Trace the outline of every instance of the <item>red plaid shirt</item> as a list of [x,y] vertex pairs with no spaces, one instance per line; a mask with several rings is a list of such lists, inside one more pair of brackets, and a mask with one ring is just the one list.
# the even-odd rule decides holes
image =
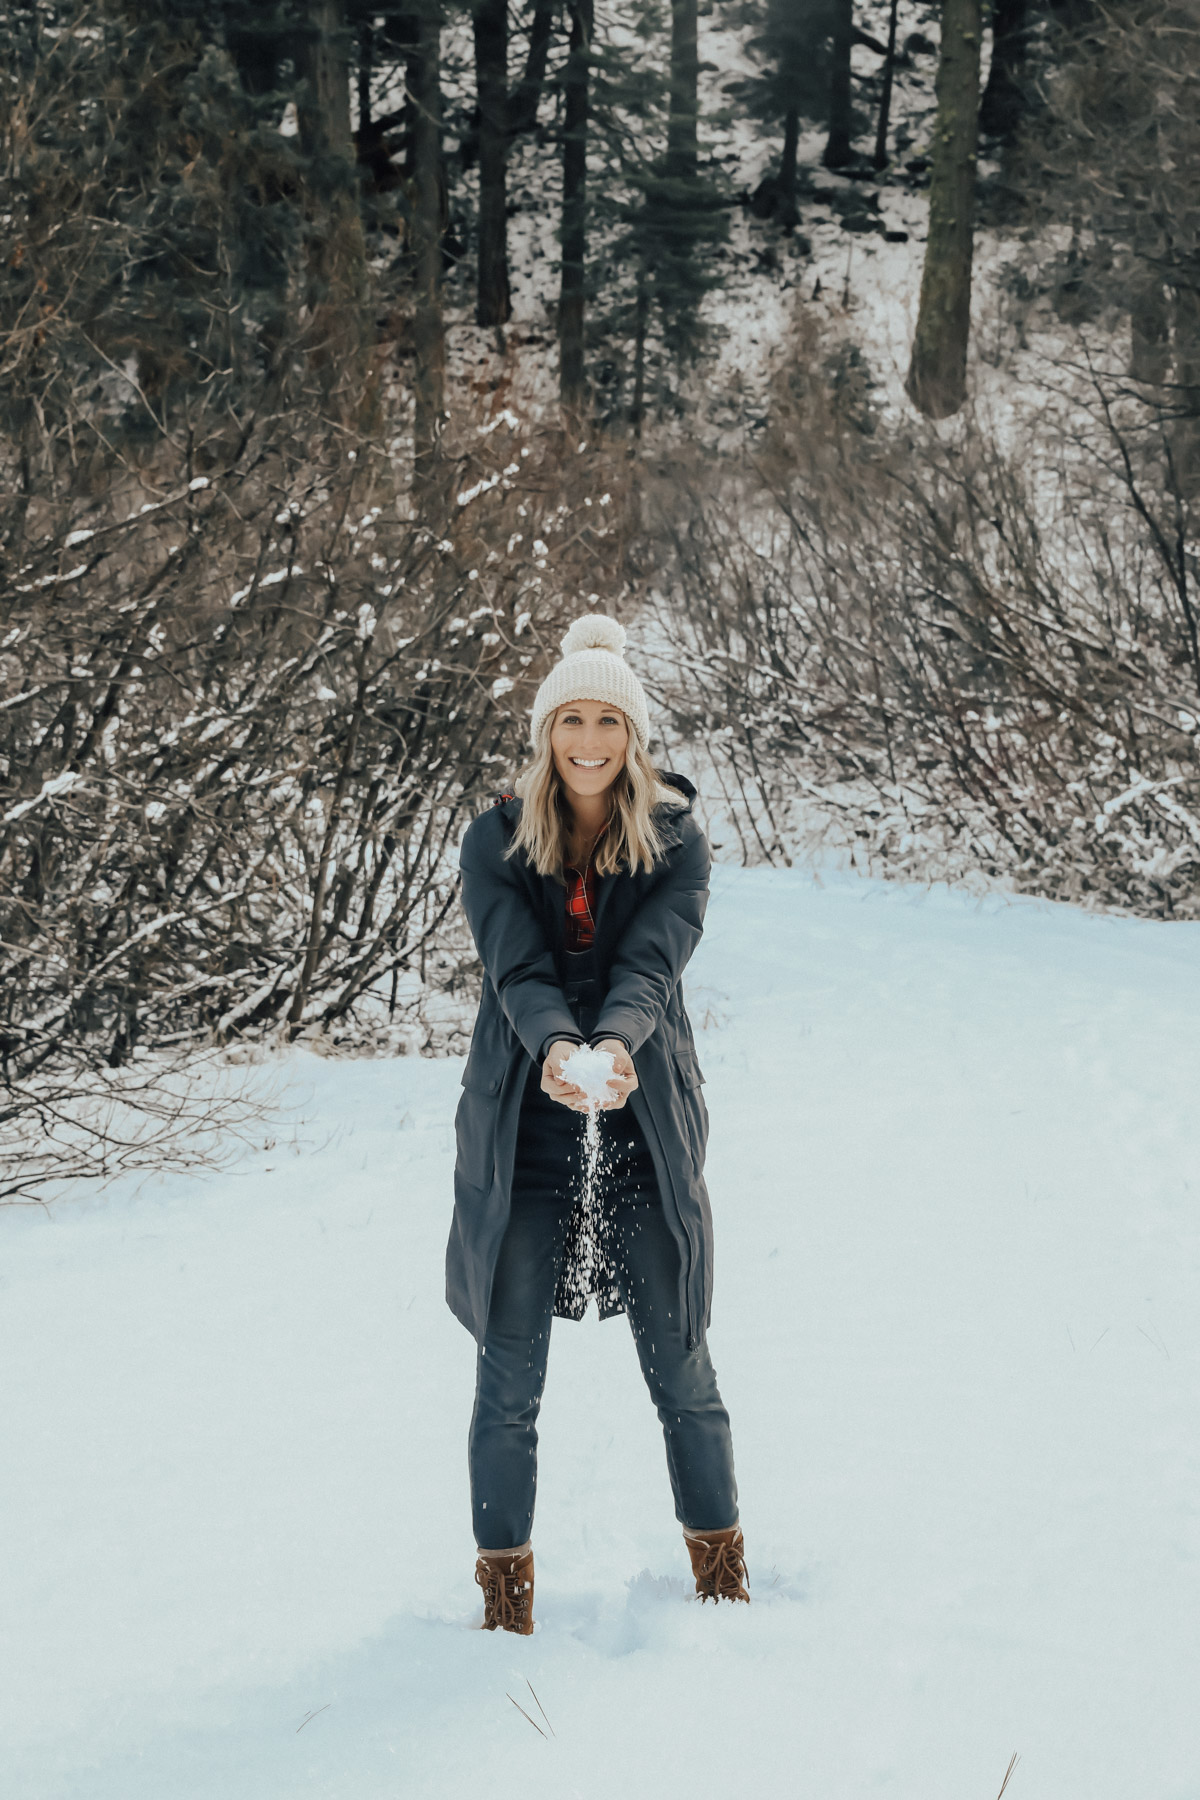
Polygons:
[[[567,866],[565,872],[567,877],[565,906],[566,948],[573,952],[589,949],[594,941],[594,911],[597,874],[595,866],[595,851],[607,827],[607,822],[597,837],[587,867],[583,871]],[[516,796],[506,791],[495,798],[492,803],[495,807],[511,800]]]
[[586,868],[582,871],[568,865],[565,871],[567,879],[565,907],[566,946],[569,951],[579,952],[590,948],[593,944],[595,926],[594,913],[597,876],[595,861],[596,849],[607,826],[598,835]]

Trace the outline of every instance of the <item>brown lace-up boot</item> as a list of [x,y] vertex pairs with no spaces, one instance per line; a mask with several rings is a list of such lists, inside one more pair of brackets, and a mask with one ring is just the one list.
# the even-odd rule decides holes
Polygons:
[[478,1550],[475,1579],[484,1594],[484,1630],[501,1629],[523,1635],[533,1633],[532,1607],[534,1583],[534,1570],[532,1550],[528,1542],[522,1546],[501,1550]]
[[695,1578],[696,1592],[702,1601],[737,1600],[749,1602],[748,1577],[744,1555],[744,1540],[739,1526],[726,1529],[704,1532],[684,1527],[684,1534]]

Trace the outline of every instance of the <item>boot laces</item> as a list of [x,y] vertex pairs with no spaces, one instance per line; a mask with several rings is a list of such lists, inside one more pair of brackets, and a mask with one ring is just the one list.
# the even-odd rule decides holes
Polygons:
[[703,1555],[697,1574],[702,1600],[709,1598],[750,1601],[747,1587],[748,1575],[742,1549],[735,1539],[705,1542]]
[[520,1630],[527,1621],[529,1582],[517,1576],[514,1561],[507,1570],[482,1558],[477,1561],[475,1579],[483,1590],[485,1610],[484,1629]]

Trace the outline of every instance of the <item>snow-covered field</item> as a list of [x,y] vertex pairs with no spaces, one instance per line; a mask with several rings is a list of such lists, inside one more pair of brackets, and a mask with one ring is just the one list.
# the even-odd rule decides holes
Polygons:
[[[457,1062],[294,1060],[302,1120],[231,1170],[0,1216],[4,1451],[0,1479],[0,1788],[6,1800],[317,1800],[785,1797],[789,1800],[993,1800],[1015,1750],[1008,1800],[1194,1800],[1200,1793],[1198,1526],[1200,930],[785,871],[720,869],[691,991],[713,1125],[710,1171],[719,1251],[712,1347],[734,1423],[754,1605],[691,1605],[659,1440],[624,1322],[557,1325],[543,1422],[535,1637],[480,1634],[463,1462],[474,1350],[441,1302]],[[556,1735],[539,1736],[507,1696],[541,1721],[533,1688]]]

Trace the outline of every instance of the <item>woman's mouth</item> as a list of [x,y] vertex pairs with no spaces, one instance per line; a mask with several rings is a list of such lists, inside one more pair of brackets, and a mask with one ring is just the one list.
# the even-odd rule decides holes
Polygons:
[[595,769],[605,765],[609,758],[587,759],[573,757],[569,759],[574,766],[584,769]]

